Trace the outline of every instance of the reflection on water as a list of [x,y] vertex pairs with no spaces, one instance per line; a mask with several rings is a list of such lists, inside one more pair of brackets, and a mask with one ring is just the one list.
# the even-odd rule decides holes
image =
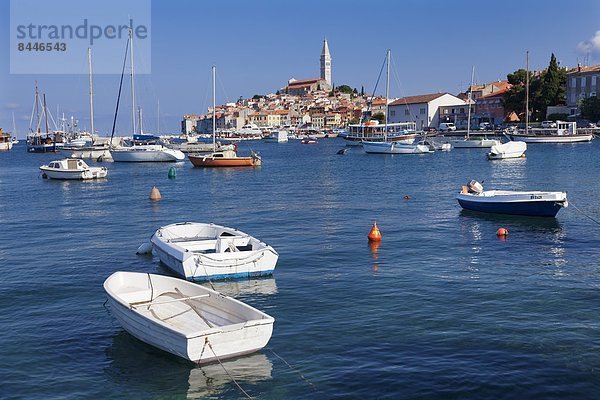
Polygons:
[[272,363],[263,353],[256,353],[255,354],[231,360],[225,361],[221,364],[211,364],[191,369],[189,374],[187,398],[192,399],[202,398],[208,395],[218,393],[220,389],[229,384],[232,384],[232,380],[229,375],[244,388],[248,384],[272,379]]
[[[217,281],[212,283],[212,287],[217,291],[229,296],[234,297],[249,295],[273,295],[278,293],[275,278],[259,278],[261,279],[235,280]],[[211,288],[211,283],[203,283],[203,286]]]
[[198,366],[171,354],[154,348],[136,339],[123,330],[112,337],[112,343],[105,351],[108,363],[104,370],[110,381],[116,385],[122,386],[124,391],[131,393],[135,393],[135,397],[144,398],[160,389],[169,388],[169,393],[172,398],[183,397],[194,399],[216,394],[220,392],[229,384],[234,385],[231,376],[246,390],[248,384],[272,379],[272,363],[265,354],[258,353],[234,359],[223,361],[222,365],[217,363]]
[[381,242],[375,241],[369,241],[368,243],[373,260],[372,269],[374,271],[378,271],[379,269],[379,260],[378,262],[379,255],[378,257],[379,248],[381,244]]
[[563,228],[556,218],[518,216],[514,215],[496,214],[473,211],[463,209],[460,213],[460,219],[461,223],[470,223],[477,224],[483,221],[500,224],[506,227],[510,226],[515,227],[531,229],[542,232],[555,233],[557,237],[562,235],[560,234]]
[[493,181],[502,186],[487,188],[490,189],[496,189],[519,190],[521,184],[526,182],[527,162],[527,157],[522,157],[524,158],[497,160],[491,160],[491,169],[490,176]]

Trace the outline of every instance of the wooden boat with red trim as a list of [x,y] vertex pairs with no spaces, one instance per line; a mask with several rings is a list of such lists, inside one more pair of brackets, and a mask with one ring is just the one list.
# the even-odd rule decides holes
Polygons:
[[237,155],[236,151],[232,150],[226,150],[222,151],[218,151],[204,154],[192,154],[188,155],[188,158],[195,167],[253,167],[260,166],[262,159],[258,154],[252,152],[250,156],[245,157],[241,157]]

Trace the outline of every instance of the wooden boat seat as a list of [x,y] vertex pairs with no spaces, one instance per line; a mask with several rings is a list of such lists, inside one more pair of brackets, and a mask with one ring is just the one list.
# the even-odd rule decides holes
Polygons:
[[[242,251],[246,251],[247,247],[249,245],[250,236],[234,236],[222,237],[222,236],[217,239],[216,248],[217,253],[229,252]],[[250,247],[251,250],[251,244]]]

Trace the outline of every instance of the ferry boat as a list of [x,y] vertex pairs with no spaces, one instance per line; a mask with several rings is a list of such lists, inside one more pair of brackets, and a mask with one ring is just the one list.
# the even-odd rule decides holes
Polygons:
[[394,141],[403,144],[413,144],[418,135],[415,122],[409,122],[393,123],[387,124],[387,133],[385,124],[380,124],[376,119],[359,124],[350,124],[348,127],[348,135],[344,137],[347,145],[356,146],[361,146],[363,141],[374,142]]
[[554,128],[533,128],[527,129],[523,132],[511,133],[507,134],[511,140],[516,140],[528,143],[565,143],[590,142],[593,138],[593,134],[589,133],[577,133],[577,129],[576,122],[557,121],[557,126]]

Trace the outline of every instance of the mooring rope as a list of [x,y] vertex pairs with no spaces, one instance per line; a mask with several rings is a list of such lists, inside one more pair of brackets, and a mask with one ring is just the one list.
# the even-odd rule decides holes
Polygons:
[[209,345],[208,346],[219,363],[225,372],[231,379],[241,392],[249,399],[253,399],[238,383],[235,379],[224,366],[212,347],[211,343],[208,341],[208,337],[206,338],[205,339],[205,343]]
[[285,364],[293,371],[299,375],[313,390],[318,391],[317,387],[309,380],[297,369],[292,366],[284,359],[276,353],[275,352],[271,347],[266,347],[268,350]]
[[583,215],[585,216],[597,224],[600,225],[600,222],[584,212],[580,209],[571,201],[569,201],[569,205],[570,205]]

